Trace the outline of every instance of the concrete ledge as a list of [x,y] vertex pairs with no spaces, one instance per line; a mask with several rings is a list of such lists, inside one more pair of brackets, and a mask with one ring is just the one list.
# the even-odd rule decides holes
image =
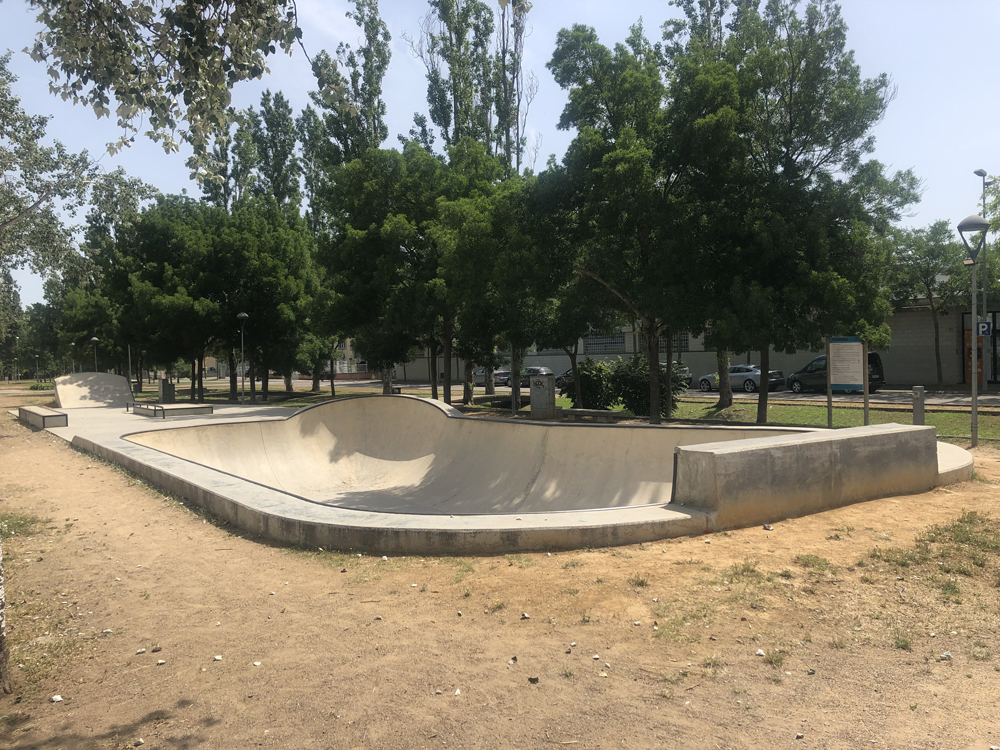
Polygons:
[[716,528],[737,527],[804,515],[884,496],[913,494],[927,491],[938,484],[938,464],[936,428],[889,424],[726,443],[711,443],[675,448],[674,501],[715,513]]
[[68,427],[68,416],[64,413],[40,406],[20,406],[18,409],[18,419],[23,422],[37,429],[43,430],[54,427]]
[[938,443],[938,478],[937,482],[939,486],[966,481],[970,481],[973,477],[974,467],[974,461],[972,455],[966,450],[954,445],[946,443]]
[[168,415],[173,416],[208,414],[213,414],[213,406],[202,404],[169,404],[165,405],[149,403],[133,402],[131,406],[134,413],[138,415],[161,418],[165,419]]

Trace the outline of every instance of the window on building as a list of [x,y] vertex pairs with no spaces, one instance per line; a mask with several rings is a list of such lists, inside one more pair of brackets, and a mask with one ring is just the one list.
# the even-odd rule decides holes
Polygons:
[[616,354],[625,352],[625,332],[620,332],[609,336],[589,336],[584,338],[584,354]]

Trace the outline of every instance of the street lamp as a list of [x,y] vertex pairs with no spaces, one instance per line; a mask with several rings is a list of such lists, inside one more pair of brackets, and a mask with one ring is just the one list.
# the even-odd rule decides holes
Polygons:
[[[975,448],[978,444],[978,355],[976,343],[978,330],[976,309],[977,295],[977,271],[976,260],[985,243],[989,222],[981,216],[971,215],[960,222],[957,228],[961,238],[967,249],[970,258],[963,263],[972,267],[972,276],[971,287],[972,295],[970,324],[971,374],[972,403],[971,408],[971,446]],[[974,247],[970,245],[965,235],[981,232],[979,240]]]
[[19,381],[18,359],[17,354],[19,350],[19,336],[15,336],[15,355],[14,359],[15,367],[15,382]]
[[35,374],[35,378],[37,384],[39,382],[38,373],[38,360],[39,356],[40,355],[36,354],[34,356],[36,361]]
[[71,369],[72,373],[75,373],[75,342],[71,342]]
[[99,340],[96,336],[90,339],[90,342],[93,344],[94,352],[95,373],[98,372],[97,358],[96,347]]
[[[987,339],[984,349],[984,374],[983,393],[988,390],[988,382],[992,373],[992,336]],[[982,308],[983,320],[989,320],[987,301],[988,268],[986,260],[986,249],[984,245],[982,263],[984,270],[982,284]],[[993,185],[995,181],[986,179],[988,174],[985,169],[978,169],[973,172],[982,179],[982,216],[986,217],[986,188]]]
[[245,379],[246,371],[244,359],[244,335],[245,323],[249,316],[244,312],[242,312],[237,315],[237,319],[241,321],[241,369],[242,373],[241,390],[241,396],[240,401],[243,405],[245,396]]

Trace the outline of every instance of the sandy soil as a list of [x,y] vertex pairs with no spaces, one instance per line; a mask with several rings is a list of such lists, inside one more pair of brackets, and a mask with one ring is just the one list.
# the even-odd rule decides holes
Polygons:
[[[946,598],[934,563],[902,569],[869,556],[873,548],[908,547],[932,525],[953,522],[965,509],[993,513],[1000,498],[1000,453],[985,448],[976,455],[980,480],[916,496],[885,499],[760,528],[623,548],[476,558],[396,558],[283,548],[248,538],[48,435],[23,428],[0,411],[0,514],[29,513],[44,519],[31,535],[5,538],[9,618],[17,692],[0,698],[0,748],[125,748],[143,739],[145,748],[774,748],[984,748],[1000,744],[1000,647],[996,551]],[[0,395],[0,405],[23,404],[27,397]]]

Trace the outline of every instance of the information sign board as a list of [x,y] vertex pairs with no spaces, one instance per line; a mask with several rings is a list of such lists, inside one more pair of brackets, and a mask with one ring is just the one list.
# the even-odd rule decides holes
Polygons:
[[828,364],[831,387],[833,391],[863,391],[867,370],[864,360],[864,348],[860,338],[856,337],[829,337],[829,360]]

